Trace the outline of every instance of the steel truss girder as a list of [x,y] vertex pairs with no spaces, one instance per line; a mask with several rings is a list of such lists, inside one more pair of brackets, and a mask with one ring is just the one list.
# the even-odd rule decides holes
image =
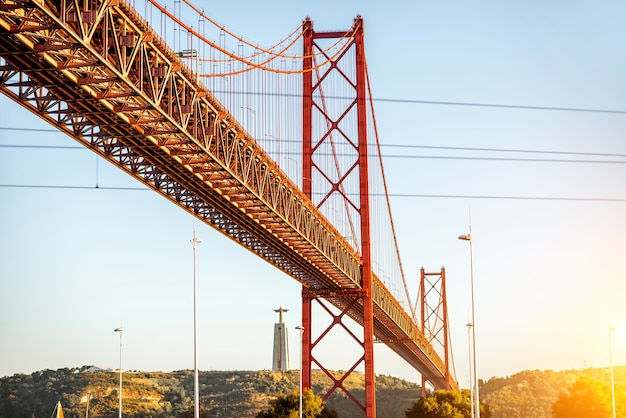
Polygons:
[[[357,288],[361,280],[357,254],[229,113],[193,76],[191,72],[125,1],[3,1],[4,11],[0,17],[2,71],[2,92],[188,211],[196,214],[229,236],[311,288],[324,287]],[[215,175],[224,179],[218,184],[211,183]]]

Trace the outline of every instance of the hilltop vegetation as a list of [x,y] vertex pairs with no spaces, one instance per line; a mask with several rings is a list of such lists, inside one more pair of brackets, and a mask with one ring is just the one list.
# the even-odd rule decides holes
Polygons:
[[[89,418],[114,418],[118,416],[118,402],[119,374],[109,371],[90,371],[88,367],[38,371],[29,375],[18,374],[0,379],[0,418],[49,418],[56,402],[60,400],[67,418],[77,418],[86,416],[89,399]],[[552,407],[561,395],[571,393],[574,384],[581,378],[598,382],[597,388],[606,391],[610,377],[608,368],[561,371],[524,371],[505,378],[495,377],[481,383],[481,401],[489,406],[492,418],[552,418]],[[200,373],[201,409],[206,409],[211,418],[254,418],[259,411],[266,409],[277,396],[289,394],[298,388],[300,373],[296,370],[283,372],[264,370],[260,371],[212,371]],[[123,378],[123,416],[130,418],[177,418],[193,405],[193,371],[185,370],[170,373],[156,372],[125,372]],[[405,413],[419,397],[421,391],[418,384],[379,374],[376,378],[377,415],[386,418],[405,418]],[[362,418],[363,414],[342,391],[337,391],[327,400],[328,407],[337,410],[340,418]],[[626,405],[626,365],[614,368],[618,408]],[[364,398],[364,375],[354,372],[343,383],[362,402]],[[331,385],[330,380],[321,371],[313,371],[313,392],[318,395],[323,396]]]
[[[552,418],[552,406],[562,394],[570,393],[575,382],[580,378],[590,378],[603,384],[607,387],[610,380],[610,372],[607,368],[589,369],[561,371],[557,372],[549,370],[545,371],[534,370],[521,372],[505,378],[494,377],[481,384],[480,389],[481,402],[489,405],[492,418],[523,418],[527,417],[540,418]],[[614,367],[617,400],[625,399],[626,377],[626,366]],[[608,395],[610,400],[610,391]]]
[[[88,365],[80,368],[67,368],[56,370],[45,370],[26,375],[18,374],[0,379],[0,418],[49,418],[57,401],[61,401],[66,418],[77,418],[85,416],[89,404],[89,418],[114,418],[118,416],[118,403],[119,373],[107,371],[89,371]],[[211,418],[252,418],[260,411],[266,408],[276,396],[287,394],[298,389],[299,371],[264,371],[212,371],[200,373],[200,400],[202,409],[207,409]],[[186,370],[169,373],[157,372],[125,372],[123,376],[123,416],[131,418],[153,418],[180,417],[183,412],[193,405],[193,371]],[[377,378],[377,405],[378,415],[388,418],[404,418],[404,412],[420,394],[420,387],[413,383],[380,374]],[[338,411],[341,418],[360,418],[363,414],[342,391],[337,391],[328,399],[327,406]],[[343,382],[358,399],[364,400],[364,375],[354,372]],[[330,386],[330,381],[321,371],[313,371],[313,390],[315,394],[324,395]]]

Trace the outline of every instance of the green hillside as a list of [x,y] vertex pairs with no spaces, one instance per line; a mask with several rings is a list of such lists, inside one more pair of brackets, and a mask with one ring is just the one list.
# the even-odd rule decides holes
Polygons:
[[[61,401],[66,418],[85,417],[89,398],[89,418],[114,418],[118,416],[118,401],[119,373],[108,371],[89,371],[89,367],[40,371],[29,375],[18,374],[0,379],[0,418],[49,418],[57,401]],[[489,405],[493,418],[552,418],[552,404],[562,392],[566,392],[578,378],[588,376],[606,385],[610,381],[609,369],[601,368],[563,371],[524,371],[505,378],[495,377],[481,383],[481,401]],[[208,410],[210,418],[252,418],[261,410],[267,407],[274,397],[287,394],[298,389],[299,375],[298,370],[282,372],[263,370],[259,371],[209,371],[200,373],[201,407]],[[170,373],[156,372],[125,372],[123,378],[123,416],[130,418],[177,418],[193,404],[193,371],[185,370]],[[384,418],[405,418],[405,412],[420,395],[420,389],[417,384],[380,374],[376,379],[377,416]],[[337,410],[341,418],[362,418],[363,414],[341,390],[328,399],[328,406]],[[364,396],[364,375],[353,372],[343,384],[362,402]],[[618,403],[626,403],[626,365],[614,368]],[[321,371],[313,371],[313,389],[316,394],[324,395],[330,386],[330,381]]]
[[[49,418],[57,401],[61,401],[66,418],[85,417],[89,406],[89,418],[114,418],[118,416],[118,402],[119,374],[111,371],[88,371],[89,367],[40,371],[29,375],[18,374],[0,379],[0,418]],[[299,389],[299,374],[298,370],[282,372],[264,370],[260,371],[212,371],[200,373],[201,408],[207,409],[211,418],[251,418],[268,405],[271,398]],[[177,417],[193,404],[193,371],[187,370],[169,373],[157,372],[125,372],[123,376],[123,416],[131,418],[145,418]],[[420,394],[419,385],[380,374],[377,378],[377,406],[378,416],[389,418],[404,418],[404,412]],[[337,410],[341,418],[361,418],[363,414],[342,391],[338,391],[328,399],[328,406]],[[354,372],[344,383],[358,399],[364,399],[364,375]],[[313,371],[313,389],[316,394],[324,395],[330,386],[330,381],[321,371]]]
[[[549,370],[543,371],[536,370],[530,371],[524,371],[505,378],[494,377],[480,385],[480,401],[489,405],[492,418],[552,418],[552,404],[557,400],[560,393],[566,392],[579,377],[589,376],[608,385],[610,381],[610,373],[609,368],[585,369],[561,371],[557,372]],[[626,384],[626,366],[614,367],[617,400],[624,399]]]

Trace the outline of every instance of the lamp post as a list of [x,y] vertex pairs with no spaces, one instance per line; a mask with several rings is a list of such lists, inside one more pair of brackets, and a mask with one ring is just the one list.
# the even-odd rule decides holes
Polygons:
[[303,401],[302,396],[303,398],[302,369],[302,343],[303,339],[304,327],[300,325],[300,326],[295,327],[296,329],[300,331],[300,350],[299,385],[299,418],[302,418],[303,414]]
[[194,344],[194,418],[199,418],[199,376],[198,367],[197,344],[197,285],[196,262],[196,246],[203,241],[196,236],[195,227],[194,225],[193,233],[193,237],[190,241],[193,249],[193,312],[194,322],[193,326]]
[[472,341],[473,371],[474,401],[475,418],[480,418],[480,411],[479,392],[476,361],[476,344],[475,321],[474,291],[474,283],[473,260],[472,246],[471,227],[471,223],[469,229],[469,234],[465,235],[460,235],[458,239],[469,242],[470,256],[470,269],[471,291],[471,313],[472,335]]
[[186,49],[178,52],[178,56],[181,58],[191,59],[195,59],[196,67],[195,72],[196,80],[199,80],[199,51],[195,49]]
[[281,165],[280,138],[277,137],[273,135],[269,134],[266,133],[265,136],[271,138],[276,141],[277,157],[277,162],[279,166]]
[[91,395],[89,392],[87,395],[86,409],[86,413],[85,418],[88,418],[89,416],[89,406]]
[[[473,384],[472,371],[472,357],[471,340],[472,342],[471,335],[471,329],[473,325],[470,321],[466,325],[468,329],[468,344],[469,366],[469,372],[470,388]],[[473,390],[470,390],[470,400],[471,414],[471,418],[474,418],[474,403]]]
[[615,397],[614,374],[613,365],[612,334],[614,330],[615,332],[615,328],[609,328],[609,343],[610,365],[611,387],[612,410],[612,418],[616,418],[616,409]]
[[122,418],[122,339],[123,331],[124,331],[122,327],[120,327],[113,330],[119,333],[120,341],[119,368],[119,418]]
[[255,139],[256,137],[256,130],[257,132],[256,125],[257,120],[256,115],[256,111],[250,107],[248,106],[241,106],[242,109],[247,110],[252,113],[253,117],[253,121],[252,126],[253,130],[252,134]]

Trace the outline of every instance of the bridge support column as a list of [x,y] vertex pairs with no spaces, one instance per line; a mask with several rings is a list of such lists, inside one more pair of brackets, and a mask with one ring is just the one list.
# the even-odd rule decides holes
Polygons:
[[[422,330],[429,343],[443,352],[445,368],[444,385],[446,390],[451,390],[453,385],[454,380],[451,374],[450,366],[451,358],[451,349],[449,341],[449,328],[446,289],[445,269],[443,266],[440,272],[432,273],[426,273],[422,266],[420,273],[420,288],[419,292],[420,310],[422,321]],[[425,385],[427,380],[422,376],[422,397],[426,396]]]
[[[303,64],[303,169],[302,190],[319,207],[340,201],[349,215],[360,218],[355,234],[359,234],[360,244],[357,249],[362,255],[360,293],[342,301],[348,306],[361,305],[355,309],[363,314],[356,319],[363,327],[363,337],[356,340],[363,349],[363,355],[341,379],[334,378],[314,357],[312,351],[315,346],[335,325],[340,324],[354,337],[342,320],[347,311],[334,315],[324,304],[319,295],[313,296],[317,289],[304,289],[302,298],[304,335],[302,351],[303,387],[311,387],[310,376],[311,365],[314,361],[335,383],[326,397],[339,387],[365,412],[366,418],[376,418],[374,354],[374,338],[370,225],[366,84],[366,74],[363,31],[363,22],[360,16],[355,19],[353,28],[346,32],[315,32],[309,18],[303,22],[304,55]],[[314,341],[311,334],[311,300],[317,300],[333,318],[331,325]],[[325,99],[322,85],[334,77],[341,82],[346,82],[347,89],[355,89],[346,96],[355,98],[342,100],[340,105],[329,104]],[[365,376],[365,398],[363,403],[356,399],[343,386],[342,381],[358,366],[363,367]],[[329,159],[328,150],[335,148],[339,143],[354,152],[354,159],[343,166],[335,160],[329,164],[320,163],[324,158]],[[320,52],[326,49],[318,45],[317,40],[346,38],[345,53],[332,57]],[[358,175],[358,190],[345,191],[351,187],[348,181]],[[324,188],[328,190],[316,190],[316,196],[313,195],[313,187]],[[342,60],[349,62],[343,67],[337,63]],[[354,73],[344,69],[348,66],[353,66]],[[323,63],[312,60],[317,56]],[[314,183],[313,179],[320,179],[320,183]],[[357,138],[347,138],[356,134]],[[353,199],[349,196],[359,196]]]
[[[312,194],[312,110],[313,103],[312,98],[312,64],[313,36],[312,22],[308,19],[303,22],[304,45],[303,74],[303,169],[302,188],[305,195],[311,198]],[[307,288],[303,285],[302,292],[302,325],[304,329],[301,342],[302,346],[302,360],[301,358],[302,382],[303,388],[309,389],[312,387],[311,376],[311,332],[312,328],[311,313],[311,303],[312,297],[307,293]]]
[[362,288],[364,292],[362,300],[363,306],[363,320],[365,367],[366,418],[376,417],[375,389],[374,348],[372,284],[372,264],[371,260],[369,184],[367,124],[365,55],[364,50],[363,23],[360,17],[355,20],[354,27],[355,59],[356,63],[356,98],[358,125],[358,156],[360,192],[359,190],[360,202],[359,208],[361,232],[362,278]]
[[302,346],[301,354],[302,352],[301,364],[302,382],[303,390],[311,389],[312,385],[311,378],[311,324],[312,326],[311,317],[311,305],[312,297],[307,291],[306,287],[303,286],[302,291],[302,328],[303,326],[301,342]]

